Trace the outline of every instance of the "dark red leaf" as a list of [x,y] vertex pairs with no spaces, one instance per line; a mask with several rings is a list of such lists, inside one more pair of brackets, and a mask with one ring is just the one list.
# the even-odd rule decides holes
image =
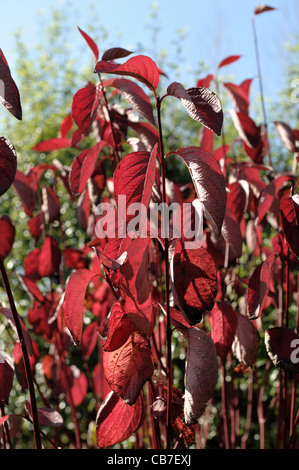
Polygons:
[[5,215],[3,215],[0,219],[0,257],[5,258],[10,252],[12,248],[15,238],[15,227],[9,216]]
[[10,69],[7,62],[5,56],[0,48],[0,101],[11,114],[19,120],[23,119],[22,118],[22,111],[20,97],[18,89],[11,75]]
[[95,62],[97,62],[99,57],[99,51],[97,46],[93,39],[86,33],[78,27],[78,29],[81,34],[87,43],[93,53],[95,60]]
[[97,322],[92,322],[83,330],[81,346],[83,355],[86,360],[90,357],[97,344],[99,337],[97,330],[98,326]]
[[212,130],[218,135],[220,135],[223,122],[223,113],[221,103],[217,95],[208,88],[200,87],[196,87],[185,89],[181,83],[174,82],[168,86],[167,93],[181,100],[182,104],[186,109],[190,117]]
[[255,6],[254,12],[256,15],[267,11],[275,10],[276,8],[263,4],[261,4],[256,7]]
[[237,327],[235,337],[232,346],[232,351],[234,355],[238,360],[238,361],[246,366],[253,366],[256,362],[258,358],[259,340],[259,335],[257,330],[255,326],[251,320],[247,317],[239,312],[235,312],[237,316]]
[[138,113],[154,125],[155,125],[155,120],[153,114],[153,108],[149,98],[140,86],[136,83],[131,80],[114,78],[114,79],[105,80],[104,85],[106,87],[113,87],[120,91],[124,97],[129,103],[133,108]]
[[[42,426],[46,426],[55,428],[58,427],[62,426],[63,422],[63,419],[59,412],[48,407],[41,407],[37,409],[39,424]],[[26,400],[25,407],[27,412],[32,416],[32,411],[31,404],[27,401]]]
[[217,353],[220,358],[224,360],[231,349],[232,344],[235,336],[237,325],[237,317],[234,310],[229,302],[216,302],[211,312],[211,316],[212,330],[211,335],[216,348]]
[[12,184],[14,180],[16,174],[17,168],[17,156],[14,147],[10,141],[4,137],[0,137],[0,196],[6,192]]
[[44,213],[46,221],[51,223],[57,220],[59,220],[60,216],[60,202],[57,195],[51,187],[44,187],[42,190],[42,203],[43,201],[42,209]]
[[72,248],[66,248],[64,249],[63,250],[63,257],[66,265],[71,269],[83,269],[88,267],[89,261],[88,257],[86,256],[82,250],[80,250]]
[[283,143],[287,149],[289,151],[293,153],[298,151],[299,150],[295,135],[292,129],[289,125],[284,122],[280,121],[275,121],[274,123]]
[[157,89],[159,82],[159,70],[157,66],[153,60],[149,57],[143,55],[139,55],[132,58],[128,59],[125,63],[121,65],[114,63],[104,61],[100,61],[96,64],[95,73],[109,73],[119,75],[125,75],[133,77],[145,84],[149,88],[154,91]]
[[118,47],[114,47],[105,51],[103,55],[101,60],[104,61],[111,61],[117,59],[126,57],[131,54],[133,53],[123,48]]
[[230,64],[240,59],[241,55],[231,55],[221,61],[218,66],[218,69],[222,68],[222,67]]
[[186,424],[196,424],[206,408],[206,404],[211,398],[217,383],[218,375],[218,360],[214,343],[209,335],[204,331],[195,327],[186,330],[187,344],[186,372],[185,379],[184,408],[184,415]]
[[79,90],[74,96],[72,104],[72,115],[73,119],[82,133],[84,135],[88,135],[90,131],[97,114],[97,108],[99,103],[100,97],[102,93],[99,87],[94,85],[93,83],[88,83],[85,87]]
[[273,179],[265,188],[261,193],[258,204],[258,214],[257,223],[261,223],[263,219],[267,213],[278,199],[278,195],[279,191],[283,188],[284,184],[288,182],[295,181],[296,178],[292,175],[281,175]]
[[265,335],[265,341],[266,349],[270,358],[273,362],[275,366],[289,372],[299,373],[299,336],[292,329],[283,327],[274,327],[266,330]]
[[275,255],[270,255],[266,260],[261,262],[255,269],[253,273],[250,278],[248,286],[248,314],[250,319],[254,319],[258,318],[263,310],[264,304],[270,288],[272,270],[275,259]]
[[201,321],[202,315],[204,311],[213,309],[214,300],[217,290],[217,278],[216,267],[212,257],[203,247],[190,249],[186,249],[181,241],[178,239],[176,243],[174,254],[171,263],[172,281],[174,288],[174,295],[178,302],[189,323],[193,325]]
[[220,237],[222,225],[225,213],[226,195],[225,181],[217,160],[210,154],[194,146],[177,149],[175,153],[176,153],[183,159],[187,166],[190,173],[199,199],[204,206],[205,214],[217,236]]
[[245,81],[240,85],[236,85],[232,83],[225,82],[224,85],[232,101],[234,108],[237,113],[240,112],[244,114],[249,114],[249,108],[250,104],[249,95],[249,88],[252,81],[253,80],[249,79]]
[[289,197],[285,198],[281,201],[281,208],[280,213],[283,233],[290,249],[299,257],[299,195],[295,194],[293,197]]
[[69,148],[71,145],[71,140],[67,138],[59,137],[55,137],[41,142],[35,145],[32,149],[39,152],[47,152],[62,149]]
[[109,447],[115,444],[123,441],[139,429],[142,425],[145,418],[145,413],[142,394],[139,396],[135,404],[131,406],[127,404],[112,391],[111,391],[100,407],[96,417],[96,428],[97,444],[100,448]]
[[23,173],[18,170],[16,170],[15,178],[13,182],[13,186],[20,199],[25,212],[29,217],[32,217],[35,204],[35,198],[36,192],[34,182],[30,176]]
[[14,366],[13,361],[8,354],[3,351],[0,351],[0,403],[1,407],[8,404],[10,394],[13,382],[14,374]]
[[154,370],[154,365],[149,343],[149,339],[135,329],[124,344],[120,348],[113,351],[104,351],[103,356],[104,371],[106,379],[111,388],[118,396],[122,398],[125,403],[132,405],[136,402],[142,387],[146,381],[150,379]]

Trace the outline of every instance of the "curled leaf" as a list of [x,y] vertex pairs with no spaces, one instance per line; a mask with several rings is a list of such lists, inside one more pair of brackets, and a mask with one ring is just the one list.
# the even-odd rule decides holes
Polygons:
[[172,82],[167,89],[167,93],[181,100],[182,104],[186,109],[190,117],[212,130],[218,135],[220,135],[223,121],[223,113],[221,103],[217,95],[208,88],[200,87],[196,87],[185,89],[181,83],[177,82]]

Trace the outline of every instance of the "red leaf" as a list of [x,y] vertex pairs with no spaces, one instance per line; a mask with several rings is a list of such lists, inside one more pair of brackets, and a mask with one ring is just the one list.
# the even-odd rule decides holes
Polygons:
[[214,78],[214,75],[212,74],[208,74],[203,78],[198,80],[196,86],[196,87],[200,87],[209,88],[211,82]]
[[84,302],[88,285],[95,276],[99,276],[101,275],[86,269],[81,269],[72,273],[69,280],[66,290],[63,305],[63,314],[66,325],[70,331],[74,341],[76,344],[80,344],[81,340],[83,325],[83,316],[85,312],[85,307]]
[[86,256],[82,250],[75,249],[71,248],[66,248],[64,249],[63,250],[63,257],[66,265],[71,269],[77,269],[75,270],[87,268],[89,261],[88,257]]
[[174,296],[177,297],[178,303],[190,324],[197,324],[201,319],[202,315],[205,310],[211,310],[214,304],[214,300],[217,290],[217,278],[216,267],[212,257],[203,247],[190,249],[184,248],[183,244],[178,238],[173,257],[171,261],[171,268],[172,280],[174,288]]
[[145,84],[149,88],[154,91],[157,89],[159,82],[159,70],[157,66],[153,60],[149,57],[143,55],[139,55],[129,59],[122,65],[104,61],[100,61],[96,64],[95,73],[110,73],[118,75],[125,75],[133,77]]
[[42,209],[44,213],[46,221],[50,223],[60,219],[60,202],[57,195],[51,187],[44,187],[42,190],[42,200],[43,202]]
[[0,137],[0,196],[6,192],[9,188],[13,182],[16,174],[17,168],[17,157],[16,152],[12,144],[9,140],[4,137]]
[[150,124],[149,123],[140,121],[140,122],[129,121],[129,126],[135,131],[146,148],[146,150],[150,152],[158,142],[159,138],[159,135],[157,129]]
[[256,15],[267,11],[275,10],[276,8],[263,4],[261,4],[256,7],[255,6],[254,12]]
[[[116,169],[114,175],[114,190],[116,201],[120,195],[126,196],[126,208],[128,214],[128,208],[135,203],[141,203],[147,210],[149,203],[153,185],[155,178],[157,147],[150,153],[148,152],[135,152],[128,154],[121,160]],[[135,213],[127,215],[127,221],[133,217]],[[142,222],[145,223],[144,219]]]
[[224,59],[219,63],[218,68],[219,69],[224,66],[228,65],[240,59],[241,55],[231,55]]
[[208,88],[196,87],[185,89],[181,83],[174,82],[168,86],[167,93],[181,100],[182,104],[186,109],[190,117],[212,130],[218,135],[220,135],[223,121],[223,113],[221,103],[217,95]]
[[45,302],[44,301],[44,296],[40,290],[35,282],[27,276],[21,275],[20,280],[24,289],[30,297],[36,300],[41,303]]
[[190,328],[186,330],[187,344],[187,352],[186,369],[184,403],[184,410],[185,422],[188,424],[196,424],[206,407],[207,401],[211,398],[217,383],[218,375],[218,360],[214,344],[210,336],[204,331],[198,328]]
[[231,117],[232,115],[233,122],[240,137],[245,143],[249,148],[255,148],[259,145],[260,135],[259,127],[255,123],[248,115],[241,112],[235,112],[230,110]]
[[225,181],[217,160],[210,154],[194,146],[180,148],[175,152],[183,159],[187,166],[190,173],[199,199],[203,205],[205,210],[205,214],[212,226],[217,236],[220,237],[222,225],[225,213],[226,195]]
[[0,219],[0,257],[5,258],[10,252],[12,248],[15,238],[15,227],[9,216],[5,215],[3,215]]
[[112,308],[111,313],[109,319],[108,336],[104,346],[104,351],[113,351],[120,348],[127,341],[129,337],[132,333],[134,329],[134,324],[130,320],[127,315],[124,311],[120,303],[121,302],[115,302]]
[[72,128],[73,122],[71,113],[69,113],[63,120],[60,127],[59,133],[59,137],[62,138],[67,138],[68,133],[69,133]]
[[13,382],[14,374],[14,368],[13,361],[7,353],[0,351],[0,403],[1,407],[8,404],[9,397]]
[[32,217],[35,204],[35,187],[31,177],[28,175],[26,175],[18,170],[16,170],[15,178],[13,182],[13,186],[20,199],[25,212],[29,217]]
[[61,253],[57,241],[51,236],[47,236],[43,244],[39,255],[38,262],[38,269],[41,277],[45,277],[50,276],[58,271],[61,258]]
[[253,273],[250,278],[248,286],[248,314],[250,319],[255,319],[260,316],[264,306],[270,287],[271,275],[273,264],[275,260],[275,255],[271,255],[264,261],[259,264],[255,269]]
[[232,101],[234,108],[237,113],[240,112],[248,115],[250,102],[249,97],[249,88],[252,81],[253,80],[249,79],[245,81],[240,85],[236,85],[232,83],[227,82],[223,84],[225,87]]
[[108,145],[106,141],[101,141],[92,147],[85,150],[78,155],[73,161],[70,174],[69,179],[71,190],[74,194],[81,194],[86,188],[87,183],[89,179],[92,175],[95,169],[97,159],[98,159],[100,151],[102,150],[104,146]]
[[71,366],[69,367],[64,367],[61,372],[61,392],[65,393],[67,402],[70,404],[72,403],[76,407],[80,405],[86,397],[88,386],[86,375],[75,366]]
[[19,120],[23,119],[22,118],[22,111],[20,97],[18,89],[12,77],[8,64],[4,55],[0,48],[0,77],[1,81],[0,92],[0,101],[11,114]]
[[299,336],[294,331],[289,328],[281,327],[274,327],[266,330],[265,335],[265,341],[266,349],[270,358],[276,367],[283,369],[283,370],[295,373],[299,373],[299,363],[298,356]]
[[103,83],[105,87],[113,87],[120,91],[135,111],[154,125],[155,125],[155,120],[153,114],[153,108],[149,98],[140,86],[136,83],[131,80],[125,79],[120,79],[117,78],[113,79],[107,80]]
[[79,90],[74,96],[72,104],[72,116],[75,122],[83,135],[88,135],[90,131],[97,114],[97,108],[101,94],[100,88],[89,82],[85,87]]
[[82,348],[82,352],[85,359],[89,359],[91,355],[97,344],[99,337],[97,330],[98,326],[96,322],[92,322],[83,330],[81,348]]
[[225,361],[227,355],[230,350],[235,336],[237,325],[237,317],[234,310],[232,308],[230,303],[226,302],[217,302],[214,306],[211,313],[212,333],[212,338],[215,345],[218,356]]
[[142,425],[145,418],[145,412],[142,397],[142,395],[139,396],[135,404],[131,406],[127,404],[112,391],[101,405],[96,417],[96,428],[97,444],[100,448],[109,447],[125,440],[132,434],[138,430]]
[[261,223],[263,219],[269,210],[271,210],[271,206],[276,202],[274,201],[278,199],[278,193],[283,187],[284,183],[291,181],[295,181],[295,177],[292,175],[281,175],[283,176],[278,176],[271,181],[265,188],[261,193],[258,204],[258,214],[257,223]]
[[54,150],[64,149],[70,147],[71,143],[71,140],[67,138],[57,137],[56,137],[41,142],[35,145],[32,149],[36,151],[43,152],[56,151]]
[[104,371],[106,379],[112,390],[128,404],[131,405],[135,403],[145,382],[151,378],[154,370],[154,365],[149,342],[147,338],[135,329],[124,344],[120,348],[113,351],[104,351],[103,356]]
[[92,38],[86,33],[78,27],[78,29],[81,34],[87,43],[93,53],[96,62],[97,62],[99,57],[99,53],[98,48],[96,44]]
[[280,213],[283,233],[290,249],[299,257],[299,195],[297,194],[291,197],[284,198],[281,202],[281,208]]
[[114,47],[105,51],[103,55],[101,60],[104,61],[111,61],[117,59],[126,57],[131,54],[133,53],[123,48],[118,47]]

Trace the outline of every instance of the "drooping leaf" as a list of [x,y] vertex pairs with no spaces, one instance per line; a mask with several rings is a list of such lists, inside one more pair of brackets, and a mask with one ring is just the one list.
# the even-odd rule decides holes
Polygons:
[[216,271],[216,267],[212,257],[203,247],[190,249],[185,248],[182,241],[178,239],[175,248],[171,263],[171,278],[173,285],[175,298],[190,324],[193,325],[201,321],[202,315],[205,310],[210,310],[213,308],[215,295],[217,290]]
[[175,153],[179,155],[184,161],[187,166],[190,173],[199,199],[204,206],[205,214],[217,236],[220,237],[222,225],[225,213],[226,200],[227,196],[226,195],[225,180],[218,163],[214,156],[202,150],[198,147],[192,146],[177,149]]
[[101,448],[109,447],[126,439],[133,433],[137,431],[143,423],[145,417],[145,413],[142,394],[138,398],[135,404],[131,406],[126,403],[112,391],[111,391],[99,408],[96,418],[96,427],[97,445]]
[[11,220],[9,216],[4,214],[4,215],[0,217],[0,257],[5,258],[10,252],[14,243],[15,237],[15,226],[14,224]]
[[219,64],[217,68],[219,69],[234,62],[235,62],[240,59],[241,55],[231,55],[222,60]]
[[8,404],[10,394],[13,382],[14,374],[15,370],[12,358],[6,353],[4,351],[0,351],[0,405],[3,406]]
[[50,235],[46,237],[41,249],[38,260],[38,269],[41,277],[45,277],[50,276],[59,270],[59,266],[61,258],[61,253],[57,241]]
[[277,131],[283,143],[287,149],[289,151],[293,153],[298,151],[299,149],[298,145],[296,142],[296,138],[294,133],[292,129],[287,123],[280,121],[275,121],[274,123]]
[[299,348],[299,336],[292,329],[284,327],[275,327],[265,330],[265,342],[267,353],[275,366],[286,371],[295,373],[299,373],[299,360],[298,356]]
[[[62,426],[63,422],[63,419],[60,413],[56,410],[54,410],[48,407],[39,407],[37,410],[38,417],[39,423],[42,426],[46,426],[50,427],[55,428]],[[26,406],[26,410],[32,417],[32,410],[31,405],[26,399],[25,408]]]
[[249,280],[248,289],[248,305],[247,309],[248,313],[250,319],[254,319],[258,318],[261,314],[263,310],[264,305],[267,296],[269,292],[271,280],[271,274],[273,266],[275,259],[275,255],[271,255],[264,261],[263,261],[256,267]]
[[212,327],[211,336],[215,345],[216,350],[217,354],[220,358],[224,360],[231,349],[232,344],[235,336],[237,325],[237,317],[235,312],[231,306],[230,302],[216,302],[211,312],[211,319]]
[[104,61],[100,61],[96,64],[95,73],[106,73],[120,75],[124,75],[133,77],[145,84],[149,88],[153,91],[157,89],[159,82],[159,70],[157,66],[153,60],[149,57],[143,55],[139,55],[129,59],[123,64],[118,64],[110,62]]
[[232,101],[234,108],[236,112],[240,112],[248,115],[249,113],[250,100],[249,99],[249,90],[252,79],[248,79],[243,82],[239,85],[232,83],[226,82],[222,85],[224,85]]
[[1,49],[0,50],[0,101],[7,110],[15,117],[19,120],[23,119],[22,118],[22,110],[20,96],[18,88],[16,84],[11,75],[10,69],[8,65],[7,61]]
[[27,175],[17,169],[13,183],[14,188],[19,197],[25,212],[29,217],[32,217],[35,204],[36,192],[35,186],[32,178],[29,174]]
[[4,137],[0,137],[0,196],[6,192],[9,189],[13,182],[16,174],[17,168],[17,156],[14,147],[10,141]]
[[112,390],[128,404],[131,405],[135,403],[145,382],[151,378],[154,370],[154,365],[150,347],[149,340],[136,329],[135,329],[128,338],[126,342],[118,349],[111,351],[104,351],[103,356],[104,371],[106,379]]
[[259,335],[257,330],[254,324],[249,318],[242,314],[236,311],[237,319],[237,325],[235,337],[232,346],[232,350],[233,354],[238,360],[238,361],[246,366],[253,366],[256,362],[258,357],[259,339]]
[[92,83],[88,83],[85,87],[78,90],[74,96],[72,104],[72,115],[73,119],[84,136],[88,135],[91,129],[91,127],[96,117],[98,104],[102,93],[99,87]]
[[185,383],[184,404],[184,415],[186,424],[196,424],[206,408],[206,404],[211,398],[217,383],[218,375],[218,360],[214,343],[209,335],[204,331],[195,327],[187,329],[185,334],[187,338],[187,353]]
[[299,195],[295,194],[294,196],[285,198],[282,199],[280,213],[283,233],[290,249],[299,257]]
[[153,108],[149,98],[147,95],[139,85],[131,80],[123,78],[115,78],[104,81],[104,87],[112,87],[120,91],[124,97],[129,103],[133,108],[134,110],[151,123],[155,126],[155,120],[153,114]]
[[97,44],[95,42],[88,34],[78,27],[78,29],[81,34],[90,48],[94,56],[95,60],[95,62],[97,62],[99,57],[99,52]]
[[63,305],[63,314],[66,325],[70,331],[74,341],[76,344],[80,344],[82,335],[83,323],[83,318],[85,311],[85,307],[84,302],[88,285],[95,276],[99,276],[101,275],[87,269],[80,269],[80,270],[73,272],[70,277],[66,290]]
[[104,146],[108,145],[106,141],[102,141],[89,148],[84,150],[74,159],[71,167],[71,171],[69,177],[70,187],[72,192],[77,195],[82,193],[86,188],[87,182],[92,175],[95,169],[96,163],[100,153]]
[[217,95],[208,88],[200,87],[196,87],[185,89],[181,83],[177,82],[172,82],[167,89],[167,93],[181,100],[182,105],[185,107],[190,117],[212,130],[218,135],[220,135],[223,121],[223,113],[221,103]]

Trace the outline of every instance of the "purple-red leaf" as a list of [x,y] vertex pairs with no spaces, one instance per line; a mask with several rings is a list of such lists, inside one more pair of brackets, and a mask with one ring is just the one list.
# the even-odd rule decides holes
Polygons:
[[14,367],[12,358],[8,354],[3,351],[0,351],[0,403],[1,407],[8,404],[9,397],[13,382],[14,374]]
[[[62,426],[63,422],[63,419],[59,412],[48,407],[41,407],[37,409],[37,410],[39,422],[40,425],[45,426],[52,427],[54,428]],[[30,403],[26,400],[25,406],[28,413],[32,416],[32,411]]]
[[299,257],[299,195],[295,194],[293,197],[289,197],[285,198],[281,201],[281,206],[280,213],[283,233],[290,249]]
[[211,312],[212,333],[211,333],[213,341],[215,345],[217,353],[220,358],[224,360],[231,348],[235,336],[237,325],[237,317],[235,312],[231,306],[230,302],[216,302]]
[[95,169],[97,159],[98,159],[100,151],[102,150],[105,145],[109,145],[105,141],[101,141],[92,147],[84,150],[75,158],[72,164],[71,171],[69,176],[69,180],[70,186],[72,192],[77,195],[82,193],[86,188],[87,183],[89,179],[92,175]]
[[255,7],[254,11],[255,15],[261,14],[261,13],[269,11],[275,10],[276,8],[263,4],[261,4],[256,7]]
[[289,151],[293,153],[298,151],[299,150],[298,145],[296,141],[297,140],[293,131],[290,126],[286,123],[281,121],[275,121],[274,123],[276,127],[278,133],[283,143],[287,149]]
[[20,121],[22,118],[22,111],[20,97],[18,89],[11,75],[10,69],[7,62],[5,56],[0,48],[0,101],[9,112]]
[[237,327],[235,337],[232,346],[232,351],[234,355],[238,360],[238,361],[246,366],[252,366],[256,363],[258,356],[259,341],[259,337],[258,332],[255,326],[249,318],[239,312],[235,312],[237,316]]
[[41,248],[38,260],[38,270],[41,277],[45,277],[50,276],[58,271],[61,258],[61,253],[57,241],[51,236],[47,236]]
[[208,88],[200,87],[196,87],[185,89],[181,83],[173,82],[167,87],[167,93],[181,100],[182,105],[185,107],[190,117],[212,130],[218,135],[220,135],[223,122],[223,113],[221,103],[217,95]]
[[157,66],[153,60],[149,57],[143,55],[139,55],[134,57],[127,60],[124,64],[120,65],[115,63],[104,61],[100,61],[96,64],[95,73],[107,73],[119,75],[124,75],[133,77],[143,83],[154,92],[157,88],[159,83],[159,70]]
[[0,137],[0,196],[6,192],[12,184],[14,180],[16,174],[17,168],[17,156],[14,147],[10,141],[4,137]]
[[226,194],[225,181],[218,162],[214,157],[214,156],[194,146],[180,148],[175,152],[182,158],[187,166],[190,173],[199,199],[204,206],[205,214],[217,236],[220,237],[222,225],[225,213],[226,199]]
[[9,216],[5,215],[3,215],[0,219],[0,257],[5,258],[10,252],[12,248],[15,238],[15,227]]
[[132,52],[123,48],[117,47],[112,47],[104,52],[101,59],[103,61],[111,61],[117,59],[126,57],[131,54],[132,54]]
[[206,407],[207,402],[211,398],[217,383],[218,375],[218,360],[214,343],[209,335],[204,331],[196,327],[187,329],[185,332],[187,339],[187,351],[186,370],[185,383],[184,406],[184,415],[186,424],[196,424]]
[[270,288],[271,276],[273,264],[275,260],[275,255],[270,255],[266,260],[261,262],[255,269],[253,273],[250,278],[248,286],[248,314],[250,319],[254,319],[258,318],[263,310],[264,304]]

